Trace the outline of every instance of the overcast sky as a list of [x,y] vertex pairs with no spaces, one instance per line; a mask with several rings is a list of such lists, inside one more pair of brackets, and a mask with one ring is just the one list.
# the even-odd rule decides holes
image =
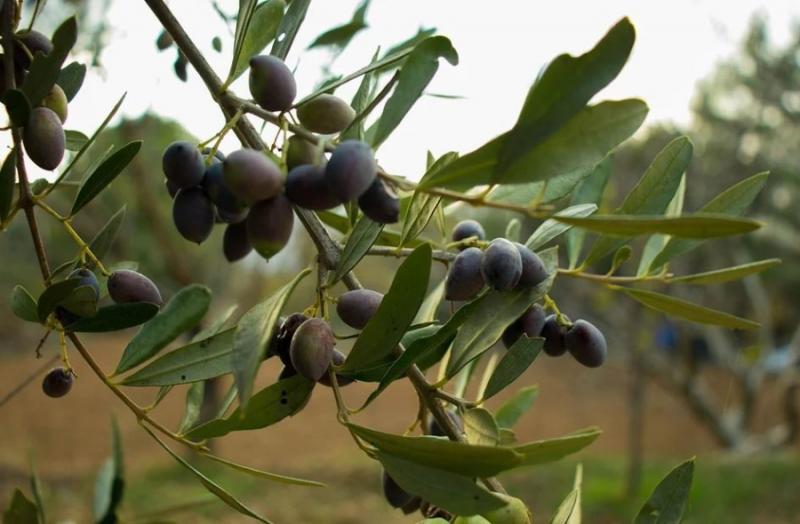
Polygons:
[[[429,149],[438,155],[450,150],[466,152],[513,126],[528,87],[543,64],[562,52],[577,54],[589,49],[620,17],[629,16],[637,28],[637,38],[632,57],[623,72],[598,98],[642,97],[650,105],[649,123],[657,120],[688,121],[695,82],[707,75],[718,61],[734,53],[754,12],[766,14],[774,41],[786,41],[792,19],[800,17],[800,4],[795,0],[673,0],[666,2],[627,0],[538,2],[530,0],[496,0],[489,2],[454,0],[374,0],[366,17],[371,28],[361,33],[334,65],[334,71],[347,74],[365,64],[378,46],[388,47],[414,34],[419,26],[434,27],[451,39],[462,60],[455,68],[443,62],[428,91],[466,97],[458,100],[424,97],[380,150],[380,162],[392,172],[417,179],[424,166],[425,152]],[[174,51],[158,53],[153,43],[160,30],[156,20],[143,2],[116,0],[103,15],[112,29],[102,59],[105,71],[92,71],[77,98],[71,104],[67,127],[90,134],[124,90],[129,92],[121,113],[132,118],[149,110],[182,123],[193,135],[206,140],[224,124],[198,76],[190,71],[188,84],[178,81],[173,72]],[[300,96],[309,92],[320,78],[319,66],[329,59],[325,51],[301,52],[318,33],[348,20],[357,0],[316,0],[312,7],[287,62],[296,69]],[[232,37],[207,0],[172,0],[170,6],[220,74],[227,72]],[[211,38],[217,35],[223,38],[223,53],[211,50]],[[233,89],[248,97],[245,74]],[[238,1],[224,0],[219,3],[233,12]],[[232,138],[225,144],[230,151],[238,146]]]

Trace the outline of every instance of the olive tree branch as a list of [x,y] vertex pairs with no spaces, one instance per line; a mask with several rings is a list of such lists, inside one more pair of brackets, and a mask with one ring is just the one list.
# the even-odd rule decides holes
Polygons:
[[[220,106],[227,120],[240,109],[250,112],[241,100],[223,91],[223,84],[179,22],[162,0],[144,0],[151,10],[204,81],[212,96]],[[419,368],[413,364],[408,373],[408,377],[433,416],[450,439],[462,442],[466,439],[447,414],[442,405],[435,397],[432,388]],[[331,269],[335,269],[340,255],[340,250],[318,218],[313,212],[295,207],[295,211],[311,237],[319,253],[320,260]],[[262,139],[247,118],[243,116],[237,123],[236,132],[241,142],[248,147],[259,150],[265,149]],[[350,289],[358,289],[362,287],[350,271],[343,279],[343,283]],[[288,124],[287,129],[317,143],[321,140],[310,132],[302,134],[294,124]],[[505,492],[501,484],[494,478],[485,479],[486,484],[495,491]],[[269,113],[269,118],[264,119],[280,125],[280,116]]]

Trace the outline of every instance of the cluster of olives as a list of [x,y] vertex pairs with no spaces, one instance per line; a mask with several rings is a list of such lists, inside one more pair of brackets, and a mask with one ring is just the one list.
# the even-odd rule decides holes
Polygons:
[[[107,281],[107,287],[108,293],[113,302],[118,304],[129,303],[149,303],[161,306],[163,302],[159,289],[150,279],[135,271],[122,269],[112,272]],[[68,275],[67,279],[79,279],[78,287],[92,290],[94,300],[71,301],[67,299],[57,306],[54,313],[57,319],[67,331],[71,325],[83,318],[89,318],[96,313],[96,304],[100,299],[100,285],[97,278],[93,272],[86,268],[78,268]],[[41,387],[45,394],[51,397],[60,397],[66,395],[72,387],[74,373],[68,368],[55,368],[46,375]]]
[[[284,143],[288,173],[285,178],[280,167],[263,153],[252,149],[243,149],[226,156],[218,151],[212,156],[208,150],[201,151],[186,141],[177,141],[167,148],[161,161],[170,195],[174,198],[173,217],[177,229],[184,238],[198,244],[207,239],[216,223],[227,223],[223,243],[223,253],[230,262],[244,258],[253,248],[267,260],[281,250],[289,240],[293,224],[292,204],[309,210],[327,210],[355,200],[366,216],[381,223],[396,223],[399,216],[399,201],[377,176],[378,168],[373,152],[365,142],[347,139],[336,146],[329,158],[311,142],[298,136],[293,136]],[[296,95],[296,85],[292,73],[281,60],[267,55],[254,57],[250,63],[250,90],[257,103],[267,110],[285,112],[291,108]],[[299,120],[309,131],[325,134],[340,133],[353,122],[356,113],[347,103],[334,95],[322,94],[299,106],[296,112]]]
[[[532,287],[545,280],[548,275],[540,258],[524,245],[499,238],[493,240],[484,252],[477,247],[466,247],[457,255],[448,272],[445,284],[445,296],[448,300],[462,301],[472,299],[487,285],[495,290],[505,291]],[[553,356],[559,356],[569,351],[578,362],[588,367],[598,367],[604,362],[607,355],[607,343],[601,331],[588,321],[580,319],[569,325],[563,325],[558,315],[546,315],[542,306],[535,304],[505,330],[502,337],[503,344],[509,349],[524,333],[530,337],[544,337],[544,353]],[[485,240],[485,233],[481,225],[473,220],[466,220],[457,224],[452,233],[452,240],[466,244],[469,239],[480,241]]]
[[[61,87],[55,84],[37,107],[31,109],[28,121],[23,124],[23,143],[28,156],[36,165],[46,170],[54,170],[61,162],[64,156],[66,147],[66,139],[63,127],[68,115],[68,100]],[[47,36],[35,30],[25,30],[14,34],[14,73],[16,86],[21,85],[34,58],[38,53],[46,55],[52,52],[53,44]],[[0,54],[0,93],[5,93],[9,86],[5,85],[5,66]]]

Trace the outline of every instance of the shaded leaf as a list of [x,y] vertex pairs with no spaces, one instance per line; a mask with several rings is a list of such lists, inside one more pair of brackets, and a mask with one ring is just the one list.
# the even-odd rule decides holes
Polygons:
[[377,239],[384,225],[370,219],[366,216],[362,215],[353,228],[349,235],[346,243],[340,255],[336,270],[328,280],[329,286],[337,282],[355,267],[364,256]]
[[660,312],[697,323],[716,325],[733,329],[754,329],[760,327],[759,323],[723,312],[695,304],[679,298],[643,289],[615,286],[609,286],[613,289],[621,291],[645,306]]
[[40,322],[44,322],[47,318],[63,300],[65,300],[81,283],[80,279],[74,278],[58,282],[52,284],[45,289],[39,297],[37,304],[37,313]]
[[237,78],[248,69],[250,59],[261,52],[275,37],[282,21],[286,4],[284,0],[267,0],[254,8],[251,18],[243,35],[239,48],[235,50],[229,78],[230,81]]
[[268,386],[252,396],[249,401],[247,412],[243,411],[240,407],[234,410],[228,417],[215,419],[191,429],[185,436],[194,440],[199,440],[223,436],[233,431],[252,430],[267,427],[299,412],[307,403],[315,384],[298,374]]
[[389,290],[384,296],[376,312],[359,335],[342,368],[344,372],[362,369],[379,362],[392,353],[413,321],[425,298],[430,272],[432,251],[430,245],[424,244],[415,249],[403,262],[397,270]]
[[[350,230],[352,225],[347,217],[328,211],[316,212],[321,221],[335,230],[345,234]],[[394,246],[399,246],[401,238],[400,233],[391,230],[384,227],[379,233],[375,244]],[[406,242],[406,247],[415,247],[430,240],[423,238],[417,239]]]
[[524,373],[533,362],[540,352],[544,342],[544,338],[529,338],[524,333],[507,351],[495,369],[485,389],[483,397],[484,400],[490,398],[498,393]]
[[260,364],[266,355],[268,342],[271,338],[284,305],[300,281],[310,273],[310,269],[304,269],[292,280],[266,300],[252,308],[241,318],[235,330],[231,360],[241,410],[244,411],[251,396],[254,382]]
[[676,467],[665,477],[658,484],[635,518],[634,524],[677,524],[681,522],[689,495],[694,471],[694,459],[690,459]]
[[117,331],[140,325],[150,320],[158,313],[159,309],[157,305],[149,303],[121,303],[99,308],[94,316],[80,319],[68,326],[70,332],[100,333]]
[[116,419],[112,417],[112,452],[110,457],[106,459],[97,475],[94,486],[93,507],[94,522],[101,524],[115,524],[117,520],[116,510],[122,500],[124,489],[124,472],[122,446]]
[[519,118],[503,144],[492,181],[498,182],[517,164],[524,163],[530,151],[545,141],[581,110],[597,92],[607,85],[617,76],[628,59],[635,39],[635,29],[628,19],[624,18],[607,33],[592,50],[578,57],[565,54],[554,59],[539,75],[529,92]]
[[[608,101],[584,108],[556,132],[532,150],[510,170],[493,182],[504,184],[517,184],[548,179],[581,169],[589,169],[605,158],[608,153],[633,134],[643,122],[648,110],[647,105],[637,98],[618,101]],[[461,157],[421,185],[422,188],[439,187],[465,190],[478,185],[491,183],[493,174],[502,145],[508,133],[496,138],[472,152]]]
[[419,496],[433,504],[455,514],[469,515],[487,512],[505,506],[505,501],[486,489],[476,484],[474,479],[402,459],[391,454],[378,451],[377,457],[393,480],[402,488],[409,493]]
[[12,124],[16,127],[25,127],[30,119],[31,105],[26,96],[23,92],[17,89],[7,89],[2,96],[2,100]]
[[410,54],[400,69],[398,81],[391,96],[387,101],[370,144],[376,150],[400,123],[411,108],[423,93],[424,89],[432,79],[439,67],[439,58],[444,58],[452,65],[458,65],[458,55],[448,38],[441,36],[434,36],[419,43]]
[[66,149],[69,151],[79,151],[88,141],[88,137],[80,131],[74,130],[65,130],[66,144]]
[[205,395],[205,381],[199,381],[192,384],[187,390],[185,403],[184,414],[179,425],[178,434],[183,434],[196,424],[200,416],[203,402]]
[[533,405],[534,400],[538,397],[539,391],[538,386],[529,386],[523,388],[518,391],[502,405],[496,410],[495,419],[501,428],[512,428],[523,414]]
[[112,182],[133,159],[139,151],[143,141],[133,141],[118,150],[103,160],[103,161],[84,182],[79,190],[72,207],[71,215],[74,215]]
[[97,312],[97,303],[99,298],[97,291],[93,286],[85,285],[80,285],[72,291],[60,302],[60,306],[72,313],[81,317],[88,318],[94,316]]
[[22,90],[33,107],[38,106],[44,97],[48,94],[59,78],[62,64],[77,40],[77,19],[73,16],[62,23],[55,31],[52,38],[53,49],[48,55],[37,53],[34,57],[22,85]]
[[382,452],[404,460],[460,475],[475,477],[488,477],[513,468],[521,464],[522,456],[511,448],[471,445],[431,436],[402,436],[381,432],[348,422],[348,427],[360,438],[372,445]]
[[3,524],[39,524],[37,509],[34,503],[27,499],[20,489],[16,488],[13,494],[10,505],[3,514]]
[[18,285],[13,288],[10,301],[10,306],[13,313],[20,319],[30,322],[41,322],[38,314],[37,303],[29,292],[22,285]]
[[183,288],[170,299],[159,313],[145,324],[128,344],[124,351],[116,370],[114,374],[120,374],[138,365],[152,357],[183,333],[198,324],[208,310],[211,300],[211,293],[208,288],[197,284],[193,284]]
[[9,216],[12,206],[15,184],[16,150],[12,149],[5,158],[0,169],[0,221],[4,220]]
[[[611,154],[594,167],[590,175],[586,178],[581,180],[580,184],[576,188],[571,202],[573,206],[592,203],[600,205],[605,188],[611,173]],[[568,260],[570,269],[576,267],[581,253],[585,236],[585,231],[580,229],[571,229],[567,234],[566,243]]]
[[[90,251],[99,259],[103,259],[110,249],[125,218],[127,208],[123,206],[112,216],[94,237],[89,244]],[[94,269],[94,262],[88,261],[87,266],[90,270]]]
[[293,43],[300,26],[305,18],[311,0],[292,0],[281,21],[271,49],[270,54],[279,58],[285,60]]
[[363,0],[357,8],[349,22],[335,27],[319,35],[308,47],[308,49],[327,46],[336,48],[339,52],[345,48],[356,34],[362,30],[368,27],[365,21],[366,12],[371,0]]
[[60,71],[58,76],[57,83],[62,89],[66,96],[68,101],[72,101],[79,91],[84,81],[87,69],[85,65],[77,62],[71,62]]

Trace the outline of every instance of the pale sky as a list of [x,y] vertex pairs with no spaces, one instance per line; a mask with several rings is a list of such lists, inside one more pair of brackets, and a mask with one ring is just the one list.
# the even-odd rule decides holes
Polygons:
[[[334,65],[334,71],[348,74],[366,63],[379,45],[386,48],[414,34],[420,26],[433,27],[451,39],[460,56],[460,65],[453,67],[443,61],[428,91],[466,97],[460,101],[424,97],[379,151],[379,161],[391,172],[414,178],[420,177],[428,148],[438,155],[451,150],[466,152],[512,127],[528,89],[542,65],[563,51],[578,54],[588,50],[620,17],[630,16],[638,32],[631,60],[620,75],[597,99],[639,97],[649,102],[649,123],[659,120],[688,122],[695,83],[709,73],[717,62],[734,53],[754,12],[766,13],[773,40],[779,43],[787,39],[792,18],[800,18],[800,4],[795,0],[672,0],[668,2],[629,0],[539,2],[530,0],[496,0],[489,2],[454,0],[374,0],[366,17],[371,28],[359,34]],[[92,72],[71,107],[66,127],[90,134],[124,91],[129,93],[120,114],[133,118],[148,110],[180,122],[194,135],[204,140],[217,132],[224,123],[199,77],[191,70],[188,83],[181,83],[173,73],[174,50],[158,53],[153,43],[160,30],[156,20],[143,2],[115,1],[104,15],[112,30],[101,59],[106,71]],[[348,20],[358,0],[316,0],[288,58],[289,67],[296,66],[300,97],[309,92],[320,78],[319,66],[327,61],[326,51],[301,52],[318,33]],[[207,0],[173,0],[169,4],[221,76],[227,72],[233,39]],[[238,95],[249,96],[245,75],[233,86]],[[223,39],[223,53],[211,49],[211,38],[217,34]],[[222,149],[229,151],[239,147],[231,136]],[[232,11],[238,1],[224,0],[219,3]],[[357,84],[340,92],[348,97]],[[274,128],[266,128],[265,136],[272,137]]]

